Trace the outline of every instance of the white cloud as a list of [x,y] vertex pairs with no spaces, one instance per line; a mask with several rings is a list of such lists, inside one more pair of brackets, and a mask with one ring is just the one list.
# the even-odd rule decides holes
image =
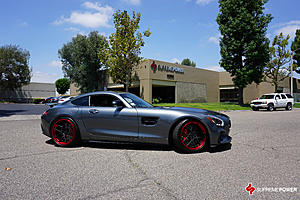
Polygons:
[[219,39],[221,36],[221,34],[219,33],[214,36],[209,37],[208,41],[218,45],[219,43]]
[[52,67],[57,67],[61,68],[62,66],[62,65],[61,61],[54,60],[52,61],[51,61],[48,65]]
[[210,38],[209,36],[209,41],[215,44],[219,44],[219,37],[215,36],[211,36]]
[[50,74],[45,72],[38,71],[35,71],[34,73],[33,71],[33,75],[31,79],[31,82],[35,82],[48,83],[53,83],[58,79],[60,78],[57,74],[53,73],[54,74]]
[[109,25],[109,20],[110,20],[113,14],[113,8],[107,5],[102,7],[100,3],[85,2],[81,5],[87,9],[92,10],[92,11],[81,12],[77,11],[73,11],[70,16],[71,17],[64,18],[66,17],[62,16],[58,20],[54,21],[54,25],[59,25],[64,23],[68,23],[75,24],[90,28],[105,27],[111,27],[110,23]]
[[289,25],[296,24],[300,25],[300,20],[293,20],[287,23]]
[[219,66],[210,66],[208,67],[204,67],[203,69],[211,70],[221,72],[222,71],[226,71],[224,69]]
[[129,4],[136,5],[140,5],[141,1],[142,0],[123,0],[121,1],[125,2]]
[[294,38],[295,37],[295,33],[297,29],[300,29],[300,20],[292,20],[292,21],[279,25],[280,28],[275,31],[276,34],[280,34],[282,31],[283,35],[290,35],[291,38]]
[[281,28],[276,31],[276,34],[280,34],[282,31],[283,35],[288,35],[292,38],[296,37],[295,36],[296,30],[299,29],[300,29],[300,25],[289,25],[291,26],[286,26]]
[[196,0],[196,4],[201,5],[206,5],[215,0]]
[[181,63],[179,59],[177,58],[172,58],[171,61],[173,63]]
[[77,32],[80,32],[80,29],[74,27],[70,27],[65,29],[67,31]]

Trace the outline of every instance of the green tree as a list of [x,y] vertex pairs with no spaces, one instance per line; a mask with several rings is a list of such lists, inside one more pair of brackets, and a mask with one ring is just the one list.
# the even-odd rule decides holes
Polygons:
[[290,68],[289,64],[290,60],[290,53],[288,49],[288,39],[289,41],[290,37],[288,34],[285,38],[281,32],[280,34],[275,36],[273,40],[272,45],[269,49],[270,51],[270,59],[266,66],[264,70],[265,76],[266,76],[265,81],[272,83],[275,87],[275,92],[277,92],[278,86],[281,81],[290,76]]
[[30,54],[28,50],[22,49],[18,46],[14,45],[8,45],[0,47],[0,86],[2,89],[13,90],[21,87],[22,86],[30,83],[31,75],[31,70],[29,67],[29,62]]
[[60,94],[65,94],[68,90],[70,87],[70,80],[66,78],[62,78],[57,80],[56,79],[55,85],[57,89],[57,92]]
[[300,74],[300,29],[296,30],[296,35],[294,41],[292,42],[291,49],[294,53],[293,58],[293,62],[295,66],[296,64],[297,70],[296,68],[296,72]]
[[238,101],[241,106],[243,103],[243,89],[254,81],[257,85],[262,81],[264,68],[269,59],[269,41],[266,37],[266,32],[268,24],[272,18],[270,14],[265,15],[263,12],[265,4],[268,0],[219,0],[220,11],[217,17],[217,22],[219,25],[219,29],[221,33],[220,49],[221,57],[220,66],[230,73],[233,78],[234,85],[239,89]]
[[189,58],[186,58],[182,60],[181,65],[192,66],[192,67],[196,67],[196,63],[195,62],[190,60]]
[[149,37],[151,33],[149,30],[144,31],[143,34],[138,31],[141,14],[133,12],[132,18],[128,15],[127,11],[121,11],[119,10],[114,13],[114,17],[115,33],[112,33],[109,39],[110,47],[108,51],[99,53],[99,57],[103,62],[107,62],[110,68],[109,73],[115,83],[123,84],[126,91],[127,91],[132,82],[132,74],[133,68],[139,64],[143,57],[138,57],[141,52],[141,48],[144,44],[143,35],[146,37]]
[[73,84],[74,83],[80,89],[81,93],[92,92],[92,91],[103,90],[106,84],[107,77],[106,68],[104,64],[98,57],[98,52],[106,48],[108,44],[107,39],[96,31],[91,31],[88,36],[78,34],[77,36],[72,38],[72,41],[64,45],[58,52],[60,58],[63,66],[62,69],[66,78],[67,76]]

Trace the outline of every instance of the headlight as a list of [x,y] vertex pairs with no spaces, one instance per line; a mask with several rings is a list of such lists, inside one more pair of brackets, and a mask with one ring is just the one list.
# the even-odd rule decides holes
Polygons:
[[210,121],[218,126],[224,126],[224,121],[222,119],[215,117],[210,116],[208,117],[207,117]]

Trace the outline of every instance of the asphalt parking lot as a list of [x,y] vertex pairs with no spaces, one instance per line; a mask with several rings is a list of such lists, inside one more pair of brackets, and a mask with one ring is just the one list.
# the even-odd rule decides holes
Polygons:
[[[233,137],[232,146],[223,147],[196,154],[180,154],[165,146],[117,144],[86,143],[79,147],[73,148],[58,148],[45,136],[41,134],[39,115],[18,115],[17,113],[0,117],[0,199],[248,199],[300,199],[300,169],[299,165],[300,157],[300,108],[292,111],[260,112],[246,111],[225,112],[230,116],[232,121],[231,136]],[[256,189],[251,197],[245,189],[250,182]],[[289,192],[282,189],[283,188],[297,188],[298,192]],[[267,191],[266,188],[282,188],[279,191]]]

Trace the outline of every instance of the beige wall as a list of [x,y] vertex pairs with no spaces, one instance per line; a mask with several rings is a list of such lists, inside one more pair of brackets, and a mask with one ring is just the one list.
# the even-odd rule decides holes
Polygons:
[[56,91],[55,84],[51,83],[40,83],[32,82],[27,85],[25,85],[20,88],[13,91],[4,90],[0,88],[0,99],[9,100],[13,100],[18,99],[21,101],[28,102],[32,102],[32,99],[37,98],[46,98],[52,96],[56,96]]
[[70,95],[72,96],[76,96],[81,94],[79,88],[74,85],[76,84],[72,83],[70,85]]
[[180,82],[176,82],[175,97],[175,102],[178,103],[191,103],[196,102],[194,103],[203,102],[207,102],[206,87],[206,85],[204,84],[198,83]]

